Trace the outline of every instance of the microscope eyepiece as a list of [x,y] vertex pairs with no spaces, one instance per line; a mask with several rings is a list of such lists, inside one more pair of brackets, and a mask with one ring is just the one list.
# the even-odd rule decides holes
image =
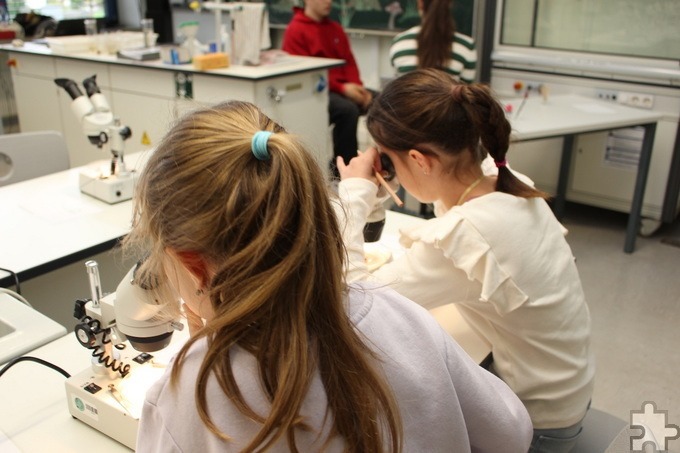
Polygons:
[[388,155],[380,153],[380,157],[381,165],[383,173],[384,179],[387,181],[391,181],[396,176],[396,172],[392,161]]
[[87,96],[90,97],[93,95],[101,92],[96,82],[96,74],[92,76],[83,80],[83,87],[85,88]]
[[83,95],[83,94],[77,85],[73,80],[65,78],[58,78],[53,81],[57,84],[56,85],[62,88],[69,94],[72,99],[75,99]]

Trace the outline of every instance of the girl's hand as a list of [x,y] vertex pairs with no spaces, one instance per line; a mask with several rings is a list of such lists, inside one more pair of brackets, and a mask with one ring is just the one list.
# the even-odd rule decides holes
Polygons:
[[378,182],[375,176],[375,171],[380,169],[380,163],[379,154],[374,147],[369,147],[365,152],[359,152],[356,157],[352,158],[348,165],[345,165],[342,157],[338,156],[336,160],[336,164],[342,180],[349,178],[356,177],[370,180],[378,186]]

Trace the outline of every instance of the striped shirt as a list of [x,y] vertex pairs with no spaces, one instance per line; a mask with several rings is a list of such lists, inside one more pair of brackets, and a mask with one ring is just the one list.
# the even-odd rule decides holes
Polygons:
[[[451,51],[449,63],[445,70],[452,75],[465,82],[470,83],[474,82],[476,71],[476,66],[477,56],[473,39],[460,33],[455,33],[451,41]],[[399,34],[393,39],[390,51],[390,60],[392,65],[396,70],[398,74],[402,74],[417,69],[418,65],[418,58],[416,54],[417,48],[417,36],[421,28],[420,26],[416,26]]]

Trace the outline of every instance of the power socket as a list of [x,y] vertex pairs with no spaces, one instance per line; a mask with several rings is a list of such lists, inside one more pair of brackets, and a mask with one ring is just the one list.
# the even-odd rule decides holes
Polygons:
[[601,89],[597,89],[596,92],[596,97],[603,100],[610,101],[617,101],[619,96],[619,91]]
[[622,104],[635,107],[648,109],[652,109],[654,104],[654,96],[650,94],[637,93],[629,92],[620,92],[618,98],[618,102]]

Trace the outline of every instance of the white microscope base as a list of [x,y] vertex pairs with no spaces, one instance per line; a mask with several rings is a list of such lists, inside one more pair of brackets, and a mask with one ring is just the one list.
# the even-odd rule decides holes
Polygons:
[[[129,346],[121,352],[120,360],[124,363],[131,365],[130,372],[125,378],[121,378],[119,373],[109,375],[96,372],[91,367],[67,379],[65,384],[69,411],[73,417],[78,419],[117,441],[134,450],[135,449],[139,420],[146,390],[164,373],[164,367],[157,367],[150,361],[143,364],[138,364],[131,360],[141,354]],[[116,390],[109,390],[112,384]]]
[[107,203],[112,204],[128,200],[132,198],[139,173],[134,171],[113,175],[107,175],[98,169],[93,169],[87,168],[80,173],[79,184],[80,190],[84,193]]

